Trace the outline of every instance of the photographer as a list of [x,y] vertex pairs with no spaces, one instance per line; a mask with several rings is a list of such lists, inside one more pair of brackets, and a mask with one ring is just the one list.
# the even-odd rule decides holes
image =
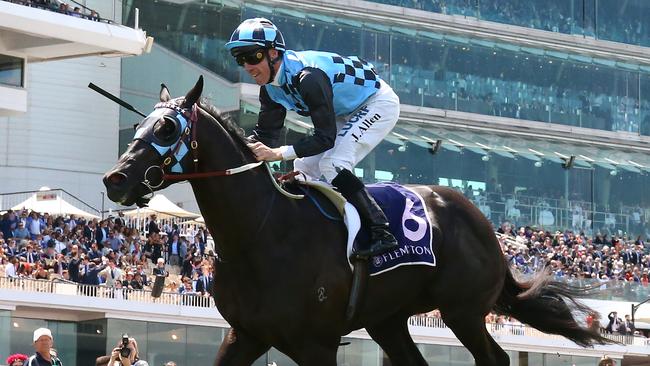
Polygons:
[[112,350],[108,364],[110,366],[112,366],[116,364],[124,366],[148,366],[147,362],[139,359],[138,349],[136,340],[133,338],[129,338],[128,334],[124,334],[122,338],[117,347]]

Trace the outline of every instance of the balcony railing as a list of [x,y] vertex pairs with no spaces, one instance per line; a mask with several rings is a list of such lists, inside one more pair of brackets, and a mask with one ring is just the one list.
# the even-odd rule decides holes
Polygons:
[[[64,281],[51,281],[22,278],[14,278],[0,277],[0,290],[15,290],[24,292],[78,296],[90,296],[99,298],[179,306],[200,307],[215,307],[213,298],[196,294],[180,294],[163,292],[160,297],[153,297],[150,290],[137,290],[80,284]],[[487,330],[494,336],[519,336],[532,338],[555,339],[562,339],[562,336],[546,334],[528,326],[520,324],[506,324],[486,323]],[[409,325],[417,327],[432,328],[448,328],[440,318],[425,316],[412,316],[409,320]],[[606,337],[627,345],[650,346],[650,340],[644,337],[612,334],[602,334]]]
[[204,307],[214,307],[214,302],[213,298],[196,294],[183,294],[163,292],[160,297],[153,297],[151,290],[140,290],[91,285],[60,281],[60,282],[41,280],[37,280],[22,278],[9,278],[5,277],[0,279],[0,289],[7,290],[16,290],[25,292],[42,293],[76,296],[90,296],[105,299],[112,299],[179,306]]
[[[566,338],[552,334],[547,334],[536,329],[522,324],[510,324],[486,323],[486,328],[491,335],[495,337],[504,336],[519,336],[528,338],[549,339],[562,340]],[[618,334],[600,333],[604,336],[615,341],[626,345],[645,346],[650,346],[650,339],[641,336],[623,335]],[[418,327],[433,328],[447,328],[442,319],[440,318],[424,316],[414,316],[409,319],[409,325]]]

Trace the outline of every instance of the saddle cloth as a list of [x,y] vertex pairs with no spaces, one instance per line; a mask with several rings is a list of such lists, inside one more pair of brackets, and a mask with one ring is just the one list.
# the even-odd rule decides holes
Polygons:
[[[380,274],[405,265],[419,265],[436,266],[436,258],[432,247],[433,237],[430,217],[419,194],[412,190],[395,183],[381,183],[365,186],[382,209],[388,219],[390,230],[399,242],[399,249],[372,258],[369,270],[371,276]],[[331,200],[342,214],[348,230],[348,263],[355,244],[367,246],[370,238],[369,232],[361,226],[359,215],[356,209],[328,184],[317,181],[307,181],[302,183],[318,190]]]

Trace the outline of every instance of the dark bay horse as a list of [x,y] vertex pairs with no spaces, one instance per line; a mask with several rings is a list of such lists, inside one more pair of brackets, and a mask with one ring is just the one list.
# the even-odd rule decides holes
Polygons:
[[583,346],[609,342],[597,333],[578,324],[572,312],[591,310],[574,301],[574,291],[544,274],[529,283],[518,282],[510,272],[490,224],[477,208],[454,189],[436,186],[413,186],[425,202],[434,226],[434,244],[437,266],[405,266],[369,279],[365,298],[355,322],[346,322],[345,316],[352,276],[346,257],[346,229],[340,221],[327,220],[309,199],[295,200],[280,194],[264,166],[247,165],[256,161],[239,129],[200,99],[204,82],[200,79],[184,98],[172,99],[163,84],[157,108],[140,124],[133,142],[104,179],[110,199],[125,205],[146,203],[145,196],[178,180],[189,180],[207,225],[214,237],[220,259],[215,265],[213,294],[218,309],[232,328],[218,351],[215,366],[249,365],[273,346],[302,366],[336,366],[336,356],[341,337],[355,329],[364,328],[383,349],[394,365],[427,365],[408,332],[407,319],[412,315],[439,308],[444,321],[473,356],[477,365],[509,365],[509,358],[486,330],[484,318],[489,311],[512,316],[544,332],[559,334]]

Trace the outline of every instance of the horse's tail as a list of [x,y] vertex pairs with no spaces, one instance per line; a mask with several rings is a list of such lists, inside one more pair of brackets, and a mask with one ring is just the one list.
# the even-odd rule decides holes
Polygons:
[[504,286],[495,306],[496,313],[510,315],[521,321],[543,332],[561,335],[584,347],[592,346],[594,344],[608,344],[617,342],[601,336],[598,329],[584,327],[578,323],[575,316],[582,316],[591,315],[597,318],[597,312],[577,301],[576,297],[580,290],[568,284],[553,280],[547,271],[542,272],[530,281],[526,282],[518,282],[513,276],[511,271],[507,268]]

